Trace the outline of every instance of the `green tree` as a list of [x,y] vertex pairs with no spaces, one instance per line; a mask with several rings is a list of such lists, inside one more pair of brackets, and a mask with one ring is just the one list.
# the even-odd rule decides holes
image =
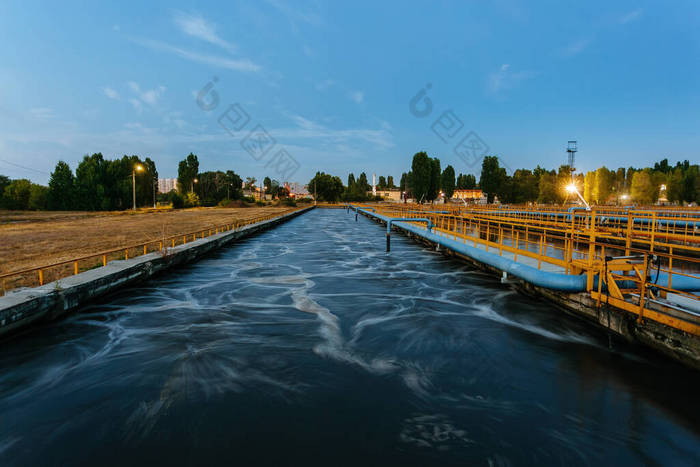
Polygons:
[[589,171],[585,174],[584,181],[584,191],[583,193],[584,199],[590,203],[594,202],[594,195],[593,195],[596,184],[596,171]]
[[683,176],[683,184],[684,188],[682,197],[685,202],[695,202],[700,204],[700,169],[698,165],[688,165]]
[[241,178],[238,174],[231,170],[226,170],[226,176],[225,181],[228,185],[227,192],[227,198],[236,200],[242,198],[242,189],[243,183]]
[[651,204],[658,195],[658,188],[653,184],[650,170],[646,169],[634,173],[631,186],[631,196],[634,201],[640,204],[646,205]]
[[315,176],[309,181],[308,188],[311,193],[317,192],[317,200],[320,200],[330,202],[335,202],[339,200],[343,194],[344,188],[342,181],[339,177],[321,172],[317,172]]
[[552,172],[542,173],[539,179],[538,200],[539,203],[558,203],[560,199],[560,196],[557,189],[557,177],[553,170]]
[[266,194],[270,194],[271,193],[272,183],[271,179],[267,176],[266,176],[263,181],[263,185]]
[[186,194],[184,201],[185,207],[195,207],[200,205],[200,200],[197,194],[193,192],[190,192]]
[[593,189],[592,198],[596,203],[601,205],[606,203],[614,185],[614,174],[604,166],[597,169],[595,173],[595,184]]
[[63,161],[59,161],[51,175],[49,183],[48,204],[48,208],[52,210],[70,210],[75,209],[74,204],[75,200],[74,185],[74,176],[68,164]]
[[29,209],[29,203],[32,183],[26,179],[18,179],[10,182],[10,184],[5,187],[3,198],[3,203],[7,209],[14,210],[25,210]]
[[685,188],[684,181],[684,174],[682,168],[675,168],[668,176],[666,181],[667,189],[666,193],[667,199],[671,202],[683,202]]
[[441,179],[441,173],[440,160],[437,158],[432,158],[430,161],[431,165],[430,170],[430,183],[427,197],[426,198],[431,201],[437,198],[439,194],[441,187],[440,183]]
[[[76,198],[75,207],[80,210],[94,211],[111,209],[109,198],[107,196],[106,182],[107,178],[107,165],[101,153],[96,153],[92,155],[86,155],[76,169],[75,180],[75,190]],[[128,180],[118,180],[113,177],[126,178],[125,174],[113,174],[110,178],[112,184],[119,183],[128,183]]]
[[[5,188],[11,183],[11,181],[9,177],[2,175],[0,175],[0,201],[4,193]],[[0,207],[2,207],[2,205],[0,202]]]
[[449,164],[444,170],[442,174],[441,181],[441,185],[446,199],[451,199],[455,189],[455,173],[454,168]]
[[460,174],[457,178],[457,189],[472,189],[476,188],[476,177],[472,174]]
[[30,189],[30,194],[28,204],[28,209],[33,210],[46,210],[47,208],[48,195],[49,191],[48,187],[36,184],[31,184]]
[[367,177],[364,171],[359,176],[357,181],[356,184],[357,185],[360,192],[365,193],[371,190],[371,186],[369,185]]
[[411,177],[409,182],[413,196],[417,202],[421,202],[426,199],[427,199],[431,183],[431,169],[432,167],[431,160],[425,152],[419,152],[414,155],[412,163]]
[[514,172],[512,179],[512,198],[510,202],[521,203],[536,201],[538,196],[539,191],[538,178],[529,170],[523,169],[519,169]]
[[666,174],[670,173],[672,171],[672,167],[669,165],[667,157],[661,161],[654,164],[653,170],[659,172]]
[[497,156],[486,156],[482,163],[482,169],[479,184],[482,190],[486,191],[488,203],[492,203],[496,195],[503,192],[503,190],[507,181],[506,176],[505,169],[500,167]]
[[394,183],[394,179],[393,176],[389,175],[387,178],[387,188],[390,189],[395,189],[396,187]]
[[387,184],[386,180],[384,176],[379,176],[377,187],[378,189],[382,190],[386,189],[387,185]]
[[356,182],[355,183],[355,178],[353,173],[350,173],[348,176],[348,181],[347,185],[348,189],[350,189],[354,187]]
[[180,191],[184,193],[189,191],[193,191],[194,180],[197,176],[199,172],[199,165],[198,158],[195,154],[191,153],[185,159],[179,162],[178,169],[178,184]]

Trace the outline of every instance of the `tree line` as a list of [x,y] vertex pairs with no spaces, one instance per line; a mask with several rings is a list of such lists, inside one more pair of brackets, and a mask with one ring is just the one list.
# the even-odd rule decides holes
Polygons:
[[[604,167],[582,174],[573,174],[569,165],[562,165],[556,170],[546,169],[538,165],[534,170],[517,168],[510,176],[495,155],[483,158],[479,180],[472,174],[455,174],[454,168],[449,165],[442,171],[440,160],[422,151],[413,156],[410,170],[401,175],[399,188],[406,196],[420,202],[430,202],[440,197],[451,198],[455,190],[480,188],[487,196],[487,201],[492,202],[497,198],[501,203],[516,204],[534,202],[546,204],[561,204],[571,200],[573,195],[566,191],[565,187],[573,182],[590,204],[634,203],[643,205],[657,202],[662,195],[671,203],[700,203],[700,173],[699,166],[688,161],[678,162],[673,166],[665,159],[647,168],[620,168],[613,170]],[[318,199],[331,202],[340,201],[367,201],[374,198],[369,194],[371,187],[364,172],[356,179],[353,173],[349,174],[346,187],[339,177],[318,171],[314,178],[309,182],[308,189],[312,194],[316,190]],[[390,176],[386,179],[382,175],[379,179],[378,189],[391,188],[394,179]]]
[[487,194],[488,202],[493,202],[496,196],[501,203],[521,203],[534,202],[552,204],[565,202],[572,196],[564,188],[574,181],[586,200],[593,204],[607,204],[623,202],[634,202],[638,204],[651,204],[656,202],[664,194],[670,203],[700,203],[700,167],[686,160],[671,166],[666,158],[652,167],[642,168],[619,168],[614,171],[604,167],[582,174],[573,174],[569,165],[561,165],[558,170],[548,170],[538,165],[534,170],[519,169],[509,176],[496,156],[486,156],[482,162],[479,183],[472,174],[459,174],[455,179],[453,167],[448,166],[440,173],[440,159],[429,157],[424,151],[414,154],[410,171],[401,175],[400,190],[407,192],[407,197],[420,201],[432,201],[438,198],[441,191],[448,200],[456,189],[468,189],[479,188]]
[[36,184],[24,179],[10,181],[6,177],[0,176],[0,187],[2,191],[0,207],[19,210],[77,210],[86,211],[127,209],[132,206],[132,172],[138,165],[143,169],[136,178],[136,197],[139,205],[149,205],[157,193],[157,172],[155,164],[150,158],[142,159],[138,156],[124,156],[120,159],[106,160],[100,152],[83,157],[74,174],[67,162],[59,161],[51,174],[48,187]]
[[242,180],[233,170],[199,172],[198,156],[191,154],[178,164],[178,189],[168,193],[158,193],[158,172],[154,160],[135,155],[109,160],[100,153],[84,156],[74,173],[68,163],[59,161],[50,176],[48,186],[39,185],[25,179],[12,180],[0,174],[0,208],[16,210],[50,210],[101,211],[130,209],[133,205],[133,182],[135,177],[136,207],[151,206],[157,201],[170,201],[176,208],[201,205],[213,206],[223,202],[242,198]]
[[[357,202],[381,200],[384,198],[379,195],[375,196],[371,195],[372,187],[365,172],[360,173],[357,179],[353,173],[348,174],[347,185],[343,185],[342,181],[339,177],[321,172],[317,172],[315,176],[308,182],[307,189],[312,195],[316,195],[317,199],[330,202],[343,201],[353,201]],[[379,176],[376,185],[377,190],[394,190],[398,188],[395,184],[393,176],[390,175],[386,176]]]

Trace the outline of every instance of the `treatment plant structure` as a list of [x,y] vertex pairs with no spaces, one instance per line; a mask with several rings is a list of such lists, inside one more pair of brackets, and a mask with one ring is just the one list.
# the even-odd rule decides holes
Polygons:
[[627,208],[603,207],[591,209],[572,207],[567,209],[482,206],[436,207],[385,204],[368,206],[347,205],[347,209],[386,225],[387,253],[390,249],[392,230],[397,230],[446,254],[466,260],[480,268],[500,275],[503,281],[524,292],[543,297],[567,312],[594,322],[613,334],[647,345],[695,368],[700,367],[700,212],[692,209],[636,210]]

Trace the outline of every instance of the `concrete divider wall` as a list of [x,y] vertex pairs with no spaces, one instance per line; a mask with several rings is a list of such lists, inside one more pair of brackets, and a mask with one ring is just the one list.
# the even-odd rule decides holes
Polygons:
[[173,267],[191,262],[238,239],[253,235],[304,213],[315,207],[310,207],[285,214],[277,218],[245,226],[237,230],[224,232],[159,252],[151,253],[126,260],[111,261],[105,266],[91,270],[34,288],[28,288],[15,290],[0,298],[0,338],[25,328],[32,324],[44,319],[53,319],[72,311],[94,299],[124,287],[150,278],[156,274]]

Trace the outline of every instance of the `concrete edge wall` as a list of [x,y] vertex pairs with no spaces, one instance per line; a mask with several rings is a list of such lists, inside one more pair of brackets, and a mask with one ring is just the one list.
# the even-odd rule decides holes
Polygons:
[[0,299],[0,338],[16,333],[41,320],[57,318],[95,299],[124,287],[150,278],[157,274],[173,267],[195,261],[203,256],[236,240],[254,235],[300,215],[315,208],[311,206],[291,213],[284,214],[277,218],[245,226],[237,230],[224,232],[168,249],[164,252],[151,253],[126,260],[111,261],[105,266],[94,269],[34,288],[27,288],[11,291]]
[[[529,283],[525,280],[509,276],[507,281],[522,293],[543,298],[568,314],[594,324],[608,332],[621,337],[630,342],[640,343],[695,369],[700,369],[700,338],[682,331],[651,320],[646,320],[641,324],[637,322],[637,315],[611,307],[609,309],[604,306],[598,308],[595,301],[586,293],[574,293],[552,290]],[[498,276],[504,272],[496,268],[485,264],[442,246],[442,253],[465,261],[482,270]],[[391,223],[398,230],[414,240],[434,248],[439,245],[429,239],[415,233],[401,225]],[[368,212],[359,211],[359,213],[380,224],[386,225],[386,221],[380,217]]]

